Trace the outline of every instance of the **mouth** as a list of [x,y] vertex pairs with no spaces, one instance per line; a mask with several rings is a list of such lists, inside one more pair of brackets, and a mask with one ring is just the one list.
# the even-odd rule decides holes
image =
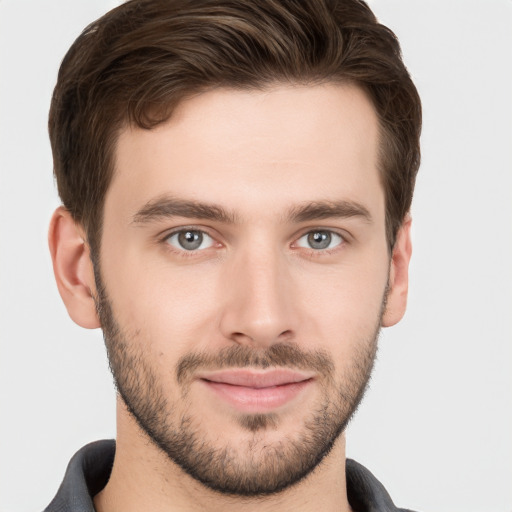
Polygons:
[[205,388],[217,398],[228,404],[240,412],[249,413],[263,413],[270,412],[295,400],[308,388],[314,383],[314,374],[310,373],[284,369],[275,369],[262,371],[243,369],[234,369],[214,372],[204,372],[198,375],[197,379]]

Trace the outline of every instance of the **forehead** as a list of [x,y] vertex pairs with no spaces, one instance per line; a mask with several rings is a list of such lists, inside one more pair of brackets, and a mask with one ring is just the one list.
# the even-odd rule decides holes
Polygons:
[[262,90],[245,91],[229,89],[219,89],[200,94],[178,104],[169,121],[149,131],[129,126],[120,133],[115,153],[115,173],[106,198],[105,217],[111,205],[117,209],[117,214],[130,216],[144,204],[164,194],[200,201],[220,203],[242,214],[253,209],[269,213],[307,201],[349,199],[367,203],[368,209],[383,210],[383,194],[377,167],[379,130],[377,117],[372,105],[362,90],[352,85],[325,84],[312,86],[278,86]]

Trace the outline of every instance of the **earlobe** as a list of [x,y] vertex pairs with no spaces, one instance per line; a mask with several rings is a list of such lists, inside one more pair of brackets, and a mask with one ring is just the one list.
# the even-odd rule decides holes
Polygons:
[[397,239],[394,246],[391,260],[389,276],[388,291],[386,306],[381,322],[383,327],[388,327],[394,325],[400,321],[404,315],[407,305],[409,264],[412,252],[411,233],[411,217],[407,216],[397,234]]
[[83,233],[79,226],[75,223],[69,212],[63,207],[59,207],[54,213],[51,220],[48,237],[54,272],[59,292],[70,316],[73,321],[84,328],[96,328],[101,326],[97,314],[94,300],[95,288],[94,272],[88,246]]

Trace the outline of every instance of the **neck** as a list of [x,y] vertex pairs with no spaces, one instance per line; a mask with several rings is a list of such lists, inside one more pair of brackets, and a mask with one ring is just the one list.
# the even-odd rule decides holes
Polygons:
[[93,500],[97,512],[112,512],[120,510],[127,512],[150,510],[154,512],[170,512],[174,511],[191,512],[207,511],[212,512],[244,512],[278,510],[282,512],[336,511],[350,512],[347,496],[345,472],[345,438],[343,434],[339,437],[331,451],[310,475],[290,488],[270,496],[251,498],[226,495],[210,490],[187,474],[177,465],[149,439],[126,409],[122,401],[118,399],[118,422],[116,452],[113,468],[108,484]]

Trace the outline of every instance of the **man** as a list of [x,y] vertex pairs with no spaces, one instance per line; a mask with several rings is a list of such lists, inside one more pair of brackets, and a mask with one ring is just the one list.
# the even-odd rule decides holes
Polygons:
[[419,161],[420,98],[402,62],[398,42],[361,1],[168,1],[128,1],[85,29],[64,58],[52,102],[49,125],[58,187],[63,204],[54,214],[48,235],[58,288],[72,320],[86,328],[102,327],[118,394],[117,441],[96,442],[81,449],[71,461],[61,487],[47,510],[110,512],[116,510],[397,510],[383,487],[369,471],[345,457],[345,428],[362,398],[374,362],[379,329],[397,323],[405,312],[411,251],[409,210]]

